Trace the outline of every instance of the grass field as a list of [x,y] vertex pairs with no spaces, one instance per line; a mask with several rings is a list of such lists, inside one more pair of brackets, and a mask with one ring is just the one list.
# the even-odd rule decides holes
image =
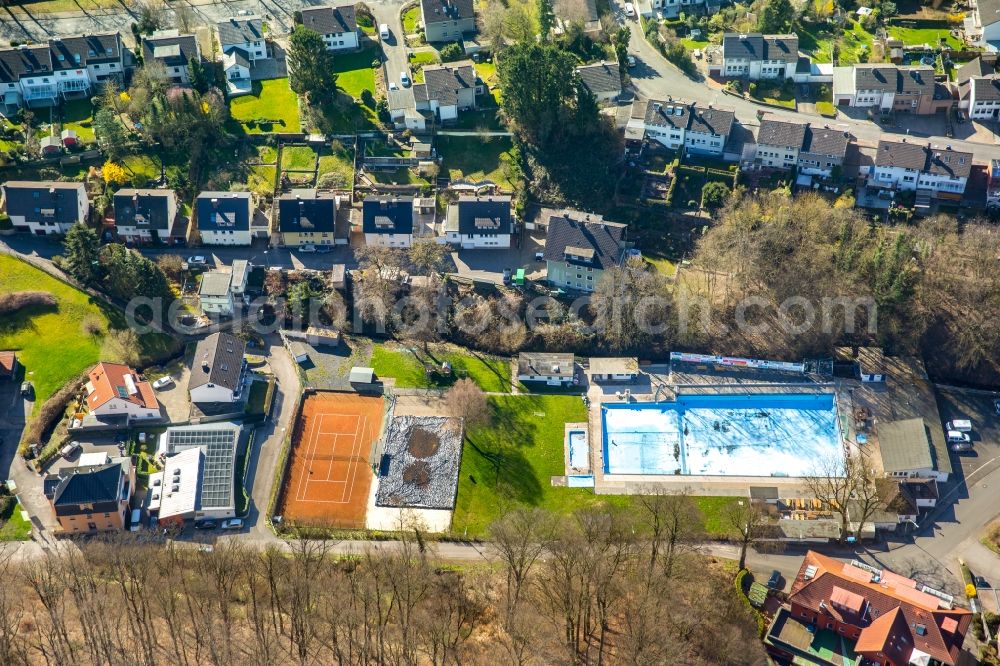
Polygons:
[[316,151],[312,148],[308,146],[286,146],[282,148],[281,157],[281,168],[288,170],[311,170],[315,168],[316,162]]
[[692,52],[695,50],[704,49],[711,43],[707,40],[683,38],[679,40],[688,52]]
[[377,56],[377,49],[370,48],[355,53],[339,54],[334,57],[334,71],[338,74],[337,83],[339,88],[356,99],[361,99],[362,93],[365,89],[374,94],[375,86],[375,80],[374,71],[370,65]]
[[838,43],[840,47],[840,66],[846,66],[860,62],[859,56],[864,46],[870,54],[875,37],[855,21],[851,21],[845,30],[843,36],[838,39],[828,32],[823,31],[818,27],[800,27],[798,32],[800,40],[800,50],[811,55],[814,62],[819,63],[832,63],[832,56],[833,44]]
[[344,149],[343,151],[333,152],[320,155],[318,164],[317,183],[326,173],[334,173],[338,174],[340,182],[336,187],[348,188],[352,187],[354,174],[353,155],[353,149]]
[[298,109],[298,98],[289,87],[287,78],[253,82],[253,93],[230,100],[231,115],[247,133],[294,132],[301,131]]
[[434,52],[428,51],[421,51],[412,54],[409,62],[412,74],[413,83],[420,83],[424,82],[423,67],[438,63],[438,57]]
[[277,151],[276,147],[265,144],[256,146],[257,159],[261,164],[275,164],[277,159]]
[[[58,302],[55,309],[33,307],[5,317],[0,324],[0,349],[16,350],[21,363],[25,368],[26,378],[33,382],[35,390],[34,411],[53,393],[69,380],[101,360],[118,360],[115,356],[116,341],[107,335],[109,330],[125,328],[124,316],[114,308],[93,300],[86,294],[21,261],[5,255],[0,257],[0,282],[5,290],[14,291],[36,290],[50,292]],[[161,334],[148,334],[140,338],[142,356],[148,357],[163,354],[174,344],[173,339]],[[100,331],[96,334],[86,333],[84,323],[96,325]]]
[[407,34],[412,34],[417,32],[420,19],[420,8],[419,4],[406,10],[402,15],[402,21],[404,32]]
[[95,137],[92,122],[93,107],[88,99],[64,101],[62,105],[62,129],[71,129],[76,131],[79,140],[84,143],[94,143]]
[[[442,347],[430,346],[430,356],[420,347],[411,352],[408,348],[394,345],[390,346],[380,344],[373,348],[371,362],[376,374],[381,377],[394,377],[398,388],[433,388],[451,385],[457,378],[469,377],[486,392],[509,392],[511,371],[508,362]],[[444,361],[450,362],[453,370],[451,377],[426,376],[424,362],[439,368]]]
[[264,165],[266,166],[257,165],[250,168],[247,179],[247,190],[260,194],[273,193],[277,167]]
[[962,41],[950,34],[949,30],[945,28],[913,28],[897,26],[889,26],[887,30],[889,37],[901,40],[905,45],[914,46],[927,44],[934,48],[940,47],[942,38],[950,48],[960,51],[963,47]]
[[12,501],[3,515],[0,515],[0,542],[21,541],[25,541],[30,538],[31,526],[31,522],[24,519],[21,515],[21,506],[17,501]]
[[493,137],[488,141],[475,137],[439,136],[436,140],[436,147],[439,154],[443,156],[442,168],[452,179],[465,178],[473,181],[492,180],[505,190],[512,190],[514,186],[508,178],[506,165],[509,161],[512,142],[510,138],[502,137]]
[[794,88],[790,88],[786,91],[782,86],[770,81],[757,81],[755,91],[752,97],[766,103],[781,106],[788,108],[795,109],[796,105],[794,93]]

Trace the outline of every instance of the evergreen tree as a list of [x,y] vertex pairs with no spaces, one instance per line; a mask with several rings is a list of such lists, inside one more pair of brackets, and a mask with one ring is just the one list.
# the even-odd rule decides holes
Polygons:
[[206,93],[213,83],[213,78],[210,70],[206,68],[198,57],[192,57],[189,63],[189,77],[193,88],[202,94]]
[[290,87],[295,93],[308,96],[309,103],[314,105],[328,103],[333,100],[337,90],[337,75],[334,71],[334,61],[333,54],[327,50],[322,37],[319,33],[300,25],[295,27],[290,38],[287,59]]
[[552,29],[555,24],[555,18],[552,0],[537,0],[537,5],[540,34],[543,41],[547,41]]
[[759,17],[758,26],[759,31],[766,34],[781,34],[790,32],[795,21],[795,10],[790,0],[766,0]]
[[94,230],[81,223],[73,225],[67,233],[63,243],[64,249],[63,254],[64,260],[63,264],[67,272],[76,279],[85,284],[93,282],[97,277],[97,262],[100,250],[98,237]]

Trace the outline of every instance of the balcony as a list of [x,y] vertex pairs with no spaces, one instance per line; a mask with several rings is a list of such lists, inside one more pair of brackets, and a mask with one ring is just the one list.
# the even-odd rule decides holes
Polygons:
[[55,86],[49,85],[51,86],[41,86],[29,87],[24,90],[23,99],[28,102],[40,100],[54,100],[58,94]]

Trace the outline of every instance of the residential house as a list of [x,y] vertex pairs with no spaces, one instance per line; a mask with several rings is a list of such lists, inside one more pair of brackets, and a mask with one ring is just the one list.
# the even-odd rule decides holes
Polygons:
[[603,61],[595,63],[576,67],[576,71],[583,85],[595,98],[600,103],[616,101],[622,92],[622,81],[620,68],[618,62]]
[[252,198],[250,192],[209,192],[201,192],[196,199],[196,219],[202,243],[206,245],[227,245],[250,246],[252,237],[251,230],[251,222],[254,212]]
[[606,270],[621,264],[626,250],[625,238],[627,225],[605,221],[598,215],[564,209],[561,213],[552,215],[549,220],[544,256],[546,262],[547,280],[552,285],[574,291],[593,292]]
[[967,39],[992,51],[1000,50],[1000,0],[977,0],[974,4],[970,4],[971,11],[967,12],[963,24],[964,31]]
[[833,102],[836,106],[867,107],[878,109],[882,113],[911,113],[922,115],[947,112],[951,108],[953,101],[952,93],[948,87],[935,81],[933,68],[925,66],[905,67],[883,64],[857,64],[851,67],[833,68]]
[[476,32],[474,5],[473,0],[420,0],[421,15],[425,33],[425,38],[428,43],[435,43],[453,41],[462,42],[465,34]]
[[757,146],[755,161],[763,167],[783,169],[790,169],[796,166],[805,137],[808,126],[804,123],[792,122],[765,117],[761,120],[756,140]]
[[12,380],[16,378],[17,372],[19,366],[16,351],[0,351],[0,380]]
[[518,355],[517,364],[517,374],[519,382],[543,382],[548,385],[555,386],[564,386],[572,384],[575,378],[575,356],[570,353],[522,352]]
[[369,196],[363,201],[362,212],[362,228],[367,245],[407,248],[412,245],[414,221],[414,203],[412,197]]
[[231,17],[217,23],[217,30],[220,47],[223,54],[228,54],[235,50],[242,51],[245,58],[251,62],[267,58],[267,50],[264,35],[262,18],[255,16],[246,17]]
[[7,181],[0,188],[3,194],[3,205],[15,231],[26,231],[39,236],[61,234],[65,234],[75,223],[86,223],[90,210],[90,204],[84,183],[75,182],[39,181]]
[[138,244],[146,244],[154,241],[171,242],[183,241],[183,234],[179,229],[175,229],[178,213],[177,198],[174,190],[162,189],[137,189],[127,188],[116,191],[113,198],[115,225],[119,239]]
[[[871,520],[878,531],[896,531],[900,525],[916,525],[920,510],[935,506],[938,494],[937,483],[934,479],[903,479],[882,478],[875,481],[876,490],[879,500],[879,505]],[[852,515],[859,515],[861,511],[854,511],[854,506],[850,507]]]
[[252,266],[248,260],[238,259],[233,261],[232,268],[230,290],[235,298],[242,298],[246,291],[248,284],[249,276]]
[[735,121],[735,113],[731,110],[699,106],[693,103],[681,101],[638,100],[633,103],[627,127],[627,137],[634,139],[650,138],[674,150],[682,148],[687,154],[722,155]]
[[201,60],[201,54],[197,39],[193,34],[180,34],[177,29],[156,31],[152,36],[142,37],[144,63],[156,62],[162,65],[172,83],[179,85],[190,85],[189,65],[192,60]]
[[245,343],[235,336],[227,332],[217,332],[201,340],[197,343],[188,386],[192,402],[201,404],[212,403],[233,403],[241,400],[247,373],[247,367],[244,359]]
[[510,196],[460,196],[458,201],[449,205],[445,225],[445,233],[447,241],[464,249],[489,249],[510,248],[514,226]]
[[996,119],[1000,113],[1000,82],[995,74],[989,77],[972,77],[968,83],[968,114],[970,119],[989,120]]
[[94,465],[88,464],[61,468],[58,473],[48,476],[43,483],[44,494],[49,500],[63,534],[82,534],[124,530],[129,518],[129,506],[135,487],[135,470],[130,457],[118,457],[111,459],[105,454],[103,463]]
[[135,422],[157,420],[161,418],[160,406],[150,383],[141,378],[135,370],[123,364],[100,362],[88,374],[88,380],[85,386],[87,407],[92,415],[101,421],[114,422],[125,427]]
[[336,220],[339,201],[336,195],[331,192],[308,189],[302,189],[282,194],[278,200],[279,230],[281,234],[282,242],[285,246],[296,247],[307,244],[324,245],[336,245]]
[[959,99],[958,108],[968,110],[970,106],[971,88],[971,82],[973,78],[986,79],[993,78],[997,72],[997,53],[982,53],[978,57],[960,66],[954,73],[953,88]]
[[209,271],[202,274],[199,290],[199,300],[201,309],[206,313],[226,317],[232,317],[235,311],[235,300],[231,288],[232,274],[227,272]]
[[252,93],[252,81],[250,71],[252,64],[247,52],[240,48],[232,48],[223,54],[223,67],[227,86],[226,92],[229,97],[235,97]]
[[722,50],[723,54],[722,62],[710,67],[711,73],[727,77],[744,77],[751,80],[770,79],[792,79],[795,75],[799,59],[798,52],[798,38],[796,34],[784,35],[763,35],[759,33],[740,34],[736,33],[726,33],[723,38]]
[[596,0],[554,0],[553,5],[553,12],[555,16],[556,23],[555,27],[557,34],[566,32],[571,25],[579,25],[588,36],[594,37],[600,34],[602,30]]
[[322,35],[327,50],[338,51],[356,49],[360,47],[359,32],[354,5],[343,5],[332,7],[319,7],[305,8],[301,10],[302,25]]
[[965,190],[973,162],[973,154],[954,150],[949,146],[942,150],[932,144],[919,144],[905,140],[899,141],[879,141],[874,164],[869,170],[867,181],[869,187],[884,189],[925,191],[939,198],[960,200]]
[[798,162],[799,172],[803,174],[821,176],[825,178],[831,177],[835,169],[841,173],[850,140],[849,132],[831,129],[827,127],[819,128],[808,127],[805,133],[804,141],[798,155]]
[[236,515],[235,464],[241,429],[239,423],[219,422],[168,428],[161,436],[157,454],[163,456],[163,471],[149,475],[148,508],[151,515],[156,517],[158,526],[180,525],[189,520],[225,519]]
[[992,158],[988,173],[987,202],[987,207],[994,208],[1000,206],[1000,159]]
[[941,664],[952,666],[958,663],[965,636],[973,620],[972,612],[957,606],[950,595],[885,569],[880,569],[856,560],[845,562],[808,550],[792,583],[787,605],[781,608],[767,631],[764,642],[769,653],[781,661],[828,666],[831,662],[814,645],[839,644],[843,654],[857,655],[856,659],[884,666],[908,666],[912,664]]
[[633,357],[591,357],[589,360],[588,373],[592,382],[634,382],[639,374],[638,358]]
[[[711,9],[707,9],[709,15],[718,11],[720,3],[718,0],[651,0],[649,12],[643,12],[643,16],[661,16],[667,19],[677,19],[682,11],[689,15],[693,13],[696,14],[706,11],[706,6],[714,6],[714,11]],[[639,5],[636,5],[637,11],[639,10]]]
[[927,433],[927,425],[922,418],[883,422],[878,425],[877,432],[878,448],[882,461],[882,468],[887,478],[930,478],[942,482],[947,480],[948,472],[943,470],[936,460],[936,450],[932,445]]
[[457,120],[459,111],[476,108],[476,97],[484,92],[484,86],[478,79],[472,62],[467,60],[448,64],[427,66],[423,69],[424,83],[413,84],[412,91],[417,111],[431,112],[442,122]]
[[119,32],[51,38],[47,43],[0,48],[0,110],[11,115],[19,106],[42,107],[55,105],[64,99],[83,99],[98,93],[97,86],[113,79],[121,80],[126,66],[125,49]]

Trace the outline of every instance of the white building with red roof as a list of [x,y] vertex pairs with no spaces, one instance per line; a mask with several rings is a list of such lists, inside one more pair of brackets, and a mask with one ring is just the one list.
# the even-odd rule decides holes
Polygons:
[[87,405],[92,415],[103,421],[121,419],[126,424],[133,421],[161,419],[160,407],[150,383],[140,378],[135,370],[124,364],[101,362],[89,372],[86,386],[87,398]]

